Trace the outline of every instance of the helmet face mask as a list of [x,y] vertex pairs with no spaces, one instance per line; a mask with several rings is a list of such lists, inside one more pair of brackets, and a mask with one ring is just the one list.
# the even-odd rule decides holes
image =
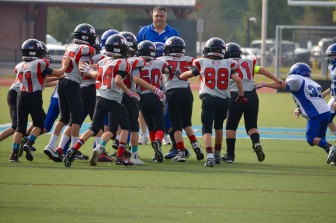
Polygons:
[[120,32],[119,34],[125,37],[127,41],[128,49],[128,53],[130,57],[134,56],[136,54],[138,42],[137,43],[137,39],[136,37],[133,33],[124,31],[125,32]]
[[115,34],[107,38],[105,45],[105,50],[106,50],[105,54],[110,56],[114,56],[126,58],[127,56],[128,51],[128,47],[126,38],[119,34]]
[[39,58],[44,58],[46,55],[46,48],[44,48],[42,44],[39,40],[35,39],[26,39],[28,40],[24,41],[21,47],[21,49],[23,60],[31,60]]
[[96,33],[94,27],[87,23],[82,23],[77,26],[74,31],[74,42],[80,44],[87,44],[91,46],[93,46],[95,43],[96,37]]
[[325,58],[326,60],[329,65],[336,65],[336,43],[332,44],[327,48],[327,49],[325,53]]
[[186,45],[183,39],[179,37],[175,36],[168,38],[165,42],[163,51],[165,55],[174,56],[182,56],[186,53],[185,52]]
[[242,58],[242,52],[241,48],[238,44],[234,43],[227,43],[226,46],[226,51],[224,57],[225,59],[230,58]]
[[142,41],[138,44],[137,52],[136,55],[148,60],[150,60],[155,59],[156,53],[156,48],[155,44],[152,41],[146,40]]
[[207,41],[203,50],[203,53],[205,57],[209,57],[209,56],[221,59],[223,59],[226,51],[226,47],[225,42],[221,39],[217,37],[213,37]]
[[303,63],[297,63],[295,64],[291,67],[289,73],[288,71],[288,76],[291,75],[299,75],[301,76],[310,78],[311,76],[311,72],[312,72],[310,67],[307,64]]

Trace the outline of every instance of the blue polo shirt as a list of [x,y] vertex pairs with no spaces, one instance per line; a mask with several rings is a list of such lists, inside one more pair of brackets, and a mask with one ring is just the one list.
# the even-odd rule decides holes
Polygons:
[[149,40],[153,42],[160,42],[165,43],[165,41],[169,38],[173,36],[179,36],[179,34],[175,29],[168,25],[166,25],[165,31],[163,31],[160,35],[156,30],[155,32],[154,27],[152,23],[151,25],[145,26],[141,28],[137,35],[137,37],[138,43],[139,43],[144,40]]

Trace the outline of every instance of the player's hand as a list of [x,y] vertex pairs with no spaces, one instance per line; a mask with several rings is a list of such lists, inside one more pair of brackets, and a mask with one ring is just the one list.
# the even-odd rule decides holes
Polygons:
[[128,96],[132,98],[135,98],[138,102],[140,100],[140,96],[136,93],[132,91],[129,91],[129,92]]
[[91,73],[92,69],[88,63],[84,63],[82,64],[81,64],[80,68],[80,72],[82,72],[85,76],[90,77],[91,77],[90,71]]
[[238,96],[235,101],[236,102],[243,103],[247,103],[248,101],[248,99],[243,96]]
[[298,108],[294,110],[294,114],[297,119],[299,118],[301,114],[301,110]]
[[166,97],[163,91],[159,89],[156,87],[154,87],[153,92],[159,97],[161,101],[163,101],[167,98]]
[[[69,56],[63,56],[62,61],[62,66],[67,67],[68,67],[71,59]],[[50,60],[49,58],[50,62],[51,64],[52,59],[49,55]]]

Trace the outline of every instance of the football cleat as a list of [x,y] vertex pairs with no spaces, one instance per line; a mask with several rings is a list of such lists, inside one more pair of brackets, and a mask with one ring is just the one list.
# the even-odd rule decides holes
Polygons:
[[171,145],[171,143],[169,139],[168,140],[168,136],[169,135],[165,134],[163,139],[162,140],[162,145]]
[[215,163],[215,158],[207,158],[206,162],[205,162],[204,166],[209,167],[214,167]]
[[58,153],[56,149],[48,145],[48,146],[45,147],[44,152],[49,158],[55,162],[62,162],[62,160],[63,160],[61,155]]
[[133,153],[131,158],[131,162],[135,164],[133,165],[145,165],[145,163],[141,160],[139,158],[138,152],[134,153]]
[[19,157],[17,152],[15,152],[13,151],[9,159],[9,162],[18,162],[19,161],[18,158]]
[[227,163],[233,163],[234,161],[234,157],[230,156],[226,154],[222,156],[221,159],[223,161]]
[[152,142],[151,145],[155,152],[155,157],[158,163],[159,162],[161,163],[163,160],[163,154],[161,150],[161,143],[158,141],[156,140]]
[[252,147],[257,156],[259,162],[260,162],[264,161],[265,157],[265,155],[260,144],[258,143],[257,143],[252,146]]
[[146,135],[147,134],[141,134],[140,138],[139,139],[139,143],[138,141],[139,145],[147,145],[148,143],[148,139]]
[[335,146],[331,146],[329,149],[329,151],[327,159],[327,164],[331,164],[331,163],[336,161],[336,148]]
[[78,150],[77,149],[75,155],[74,159],[77,160],[87,160],[90,158],[88,156],[83,154]]
[[215,161],[215,164],[220,164],[221,162],[221,156],[220,155],[216,155],[215,153],[214,157]]
[[111,158],[113,157],[111,157],[104,151],[99,155],[98,160],[98,162],[112,162],[115,161]]
[[196,155],[197,160],[202,160],[204,159],[204,155],[200,147],[201,146],[199,146],[197,141],[193,142],[191,142],[192,147]]
[[33,146],[29,145],[26,143],[23,147],[23,149],[26,153],[26,159],[29,161],[33,161],[34,157],[34,151],[36,151],[36,150]]
[[129,160],[123,155],[119,156],[117,156],[116,161],[116,165],[118,165],[131,166],[135,164]]
[[66,168],[67,167],[71,167],[71,163],[72,163],[75,157],[76,151],[74,148],[70,148],[72,149],[68,149],[63,161]]
[[209,167],[214,167],[215,163],[215,161],[214,154],[212,153],[207,153],[207,159],[204,165],[204,166]]
[[183,162],[187,161],[185,159],[185,151],[179,150],[177,154],[173,159],[172,157],[172,162]]
[[99,147],[99,146],[95,148],[92,151],[92,153],[89,159],[90,165],[92,166],[96,166],[97,164],[98,159],[101,153],[101,151]]
[[120,140],[116,139],[113,141],[112,148],[116,150],[117,150],[119,145],[119,141]]

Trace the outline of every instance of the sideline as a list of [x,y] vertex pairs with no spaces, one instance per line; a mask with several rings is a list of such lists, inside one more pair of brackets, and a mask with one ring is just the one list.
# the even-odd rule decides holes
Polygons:
[[[268,139],[289,140],[306,140],[305,133],[305,128],[295,128],[275,127],[260,127],[259,129],[261,138],[264,139]],[[243,127],[239,127],[237,131],[237,138],[239,138],[248,139],[249,137],[246,133],[245,128]],[[194,125],[193,127],[195,134],[196,137],[202,137],[202,127],[199,125]],[[82,134],[90,127],[90,123],[84,123],[81,128],[80,130],[80,134]],[[8,123],[6,124],[0,124],[0,131],[2,131],[7,128],[12,124]],[[333,138],[336,137],[328,130],[327,134],[327,138],[334,140]],[[186,137],[185,132],[184,131],[182,135]],[[53,128],[49,133],[45,133],[47,134],[51,134]],[[214,134],[213,132],[213,136],[214,138]]]

